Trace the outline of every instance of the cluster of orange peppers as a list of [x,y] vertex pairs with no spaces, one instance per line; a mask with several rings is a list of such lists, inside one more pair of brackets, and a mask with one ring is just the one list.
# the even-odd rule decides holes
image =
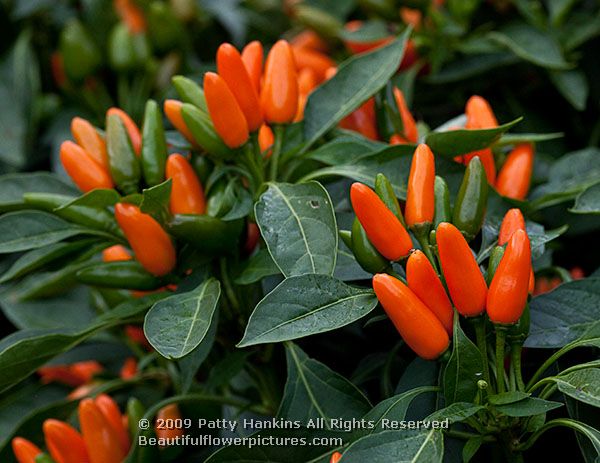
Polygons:
[[[423,359],[436,359],[447,350],[452,334],[454,310],[466,317],[477,317],[485,311],[492,323],[504,325],[516,323],[524,311],[529,291],[532,287],[531,249],[523,218],[517,208],[509,211],[501,228],[499,245],[507,243],[505,252],[491,280],[489,287],[463,234],[451,223],[441,222],[435,231],[435,246],[447,290],[429,258],[421,251],[413,249],[412,239],[398,217],[392,212],[373,190],[361,183],[353,183],[350,193],[352,206],[370,241],[380,254],[390,261],[398,261],[407,257],[406,268],[406,284],[387,273],[378,273],[373,278],[373,287],[378,299],[406,343]],[[433,222],[435,206],[434,193],[435,166],[433,154],[427,145],[420,144],[414,153],[409,176],[405,215],[406,225],[417,235],[429,230]],[[515,220],[514,216],[520,216],[521,220]]]
[[[128,415],[122,414],[116,402],[109,396],[105,394],[100,394],[94,398],[86,398],[79,401],[78,414],[80,431],[64,421],[53,419],[45,420],[42,427],[45,444],[49,456],[31,441],[21,437],[12,438],[12,449],[18,463],[54,462],[59,463],[121,463],[127,457],[131,444],[131,435],[137,423],[131,426]],[[170,404],[160,409],[157,414],[157,420],[176,420],[182,418],[177,404]],[[166,429],[157,426],[154,431],[158,439],[171,439],[184,434],[180,428]]]

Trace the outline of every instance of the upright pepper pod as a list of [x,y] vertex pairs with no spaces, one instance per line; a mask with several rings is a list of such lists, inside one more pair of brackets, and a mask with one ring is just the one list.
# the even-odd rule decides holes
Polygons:
[[440,280],[431,263],[422,251],[417,250],[412,252],[407,261],[406,272],[406,277],[408,286],[417,296],[433,313],[440,321],[450,336],[452,336],[454,311],[452,305]]
[[80,146],[101,166],[108,172],[109,167],[106,147],[106,143],[103,137],[99,134],[97,129],[88,121],[79,117],[72,118],[71,127],[71,132],[76,142]]
[[262,125],[263,118],[258,94],[240,55],[237,49],[232,44],[224,43],[217,49],[217,67],[218,73],[223,79],[233,94],[237,102],[245,117],[249,131],[254,132]]
[[86,192],[99,188],[111,188],[114,186],[112,178],[107,171],[99,164],[82,148],[78,145],[70,141],[66,141],[61,144],[60,153],[61,162],[66,172],[81,191]]
[[351,248],[356,259],[360,266],[366,271],[375,274],[383,271],[391,264],[388,260],[384,258],[370,242],[364,229],[357,218],[355,219],[352,227],[351,238]]
[[496,190],[502,195],[513,199],[524,200],[527,196],[529,190],[533,168],[534,154],[533,144],[525,143],[519,145],[510,153],[501,169],[496,182]]
[[181,109],[181,115],[192,136],[195,143],[208,153],[216,157],[221,158],[230,157],[233,152],[224,142],[217,133],[209,115],[191,104],[185,103]]
[[449,222],[452,218],[452,214],[450,202],[450,194],[448,186],[444,179],[436,175],[434,183],[434,198],[435,202],[434,211],[434,227],[436,227],[443,222]]
[[94,399],[95,403],[117,435],[122,449],[126,453],[129,451],[130,443],[128,432],[123,422],[123,418],[118,406],[112,398],[106,394],[100,394]]
[[461,232],[452,224],[444,222],[439,225],[436,232],[436,238],[442,270],[452,302],[460,314],[467,317],[472,317],[480,315],[485,310],[487,287],[483,276],[468,244]]
[[119,108],[114,107],[107,110],[107,120],[110,116],[114,115],[118,116],[121,120],[126,130],[132,147],[136,155],[139,156],[141,153],[142,141],[142,136],[140,131],[138,127],[128,114],[124,111]]
[[118,434],[112,427],[93,399],[88,398],[82,400],[79,404],[79,420],[84,440],[87,448],[93,449],[89,456],[90,458],[90,463],[121,463],[126,455],[121,446]]
[[34,444],[28,440],[20,437],[16,437],[12,439],[11,444],[13,452],[18,463],[35,463],[36,457],[44,453]]
[[418,131],[416,123],[407,105],[402,91],[398,88],[394,86],[393,92],[395,101],[398,108],[403,127],[403,136],[408,142],[415,143],[418,141]]
[[64,69],[69,78],[75,81],[81,81],[95,71],[101,63],[101,58],[102,54],[88,32],[80,21],[73,19],[68,22],[63,29],[60,36],[60,51],[63,58]]
[[196,143],[195,138],[188,127],[182,115],[183,103],[180,101],[169,99],[165,100],[163,108],[166,116],[176,130],[180,132],[190,143],[194,144]]
[[446,351],[449,345],[449,338],[445,328],[439,320],[427,306],[404,284],[392,276],[385,274],[378,274],[373,277],[373,288],[378,299],[403,339],[416,354],[425,359],[432,360],[437,358]]
[[[206,112],[208,111],[203,89],[194,81],[186,77],[179,75],[172,77],[172,82],[183,103],[189,103]],[[165,100],[168,101],[178,101],[176,100]]]
[[[159,410],[156,417],[158,421],[163,421],[167,420],[173,422],[180,421],[182,417],[179,408],[176,404],[171,404],[164,407]],[[158,439],[173,439],[184,434],[183,429],[175,427],[171,429],[166,429],[163,427],[155,427],[155,433]]]
[[341,461],[342,455],[340,452],[334,452],[331,457],[330,459],[330,463],[338,463]]
[[241,57],[250,78],[258,95],[260,95],[263,66],[264,53],[262,44],[258,41],[255,40],[247,44],[242,51]]
[[327,55],[319,51],[312,49],[301,47],[292,46],[293,55],[296,66],[297,72],[299,72],[304,69],[309,69],[314,72],[317,81],[322,82],[325,78],[327,70],[331,67],[335,65],[335,62]]
[[365,230],[370,241],[381,254],[388,259],[393,261],[398,260],[408,254],[412,248],[412,241],[407,232],[398,219],[394,214],[375,193],[366,185],[359,183],[354,183],[351,188],[350,196],[352,205],[358,219]]
[[274,44],[269,53],[265,64],[264,79],[261,95],[261,104],[266,122],[274,124],[283,124],[292,122],[296,116],[298,103],[298,83],[295,63],[292,50],[289,44],[284,40],[280,40]]
[[310,94],[318,84],[316,76],[313,70],[309,68],[304,68],[298,72],[298,86],[299,92],[297,113],[293,122],[301,121],[304,116],[304,109],[307,101]]
[[115,216],[129,243],[134,252],[136,258],[144,267],[149,272],[156,276],[161,276],[167,274],[175,267],[176,261],[176,256],[175,249],[168,234],[163,230],[159,223],[149,215],[141,212],[137,206],[125,203],[119,203],[115,205]]
[[473,157],[467,166],[454,206],[452,222],[464,235],[467,241],[471,241],[479,232],[483,223],[487,204],[488,192],[488,185],[483,167],[479,158]]
[[124,124],[121,117],[114,113],[107,115],[107,144],[110,168],[110,171],[115,183],[120,190],[127,194],[137,193],[141,177],[140,161],[138,160]]
[[79,432],[67,423],[53,419],[46,419],[43,424],[43,431],[45,438],[46,445],[52,457],[56,462],[65,463],[77,463],[88,462],[89,458],[85,443]]
[[214,125],[214,128],[226,145],[230,148],[237,148],[244,144],[248,139],[248,126],[244,114],[237,101],[224,79],[217,74],[208,71],[204,78],[204,87],[205,95],[210,116]]
[[[479,96],[475,95],[470,98],[466,105],[465,111],[467,118],[465,126],[468,129],[486,129],[498,127],[498,123],[490,105],[486,100]],[[486,173],[486,177],[490,185],[494,185],[496,178],[496,168],[493,154],[490,147],[476,152],[468,154],[464,156],[464,163],[467,164],[475,156],[479,157]]]
[[530,242],[526,232],[522,230],[517,230],[513,234],[491,282],[487,297],[487,312],[491,322],[499,324],[513,324],[517,322],[524,310],[527,300],[531,267],[531,251]]
[[[393,36],[386,36],[374,40],[366,41],[361,41],[350,39],[344,39],[344,44],[352,54],[358,54],[381,47],[395,39]],[[357,32],[364,26],[364,22],[360,20],[352,20],[345,24],[344,27],[345,31],[350,32]]]
[[162,116],[160,112],[158,104],[153,100],[149,100],[146,104],[144,116],[142,136],[141,162],[145,183],[149,186],[154,186],[163,182],[165,178],[165,164],[168,153],[165,138]]
[[382,173],[378,173],[375,180],[375,192],[387,207],[387,208],[391,210],[401,223],[404,226],[406,226],[400,205],[395,193],[392,185],[388,178]]
[[167,161],[166,172],[167,178],[171,179],[172,183],[170,201],[170,209],[172,214],[204,214],[206,210],[206,203],[202,186],[195,173],[192,167],[185,157],[179,154],[171,154]]
[[372,140],[379,140],[379,135],[376,122],[375,105],[374,99],[370,98],[358,108],[340,122],[340,126],[346,129],[353,130]]
[[416,149],[413,156],[408,182],[405,215],[407,225],[413,229],[422,228],[427,232],[434,218],[434,209],[435,205],[434,192],[435,170],[435,162],[433,154],[428,146],[424,144],[419,144]]
[[131,255],[124,246],[120,245],[114,245],[107,248],[102,251],[102,258],[103,262],[127,261],[132,259]]
[[526,230],[525,220],[521,212],[518,208],[511,208],[504,216],[500,228],[498,238],[498,245],[502,246],[508,242],[515,231],[520,229],[522,230]]

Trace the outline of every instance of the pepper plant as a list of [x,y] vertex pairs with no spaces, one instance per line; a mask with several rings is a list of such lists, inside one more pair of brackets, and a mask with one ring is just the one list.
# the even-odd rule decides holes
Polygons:
[[[141,129],[120,108],[109,109],[102,130],[79,118],[71,124],[73,139],[61,145],[61,163],[74,185],[47,171],[0,177],[0,253],[16,254],[1,278],[6,285],[0,300],[5,315],[19,330],[0,341],[0,387],[6,425],[0,445],[2,461],[63,461],[75,454],[92,462],[209,461],[387,462],[489,459],[492,453],[512,462],[534,457],[540,437],[562,426],[575,431],[586,459],[600,454],[600,434],[580,411],[598,405],[598,276],[571,282],[567,272],[553,267],[550,248],[567,227],[548,230],[535,220],[546,206],[574,200],[574,213],[596,213],[598,207],[593,148],[568,154],[550,167],[548,181],[531,189],[536,143],[553,142],[556,134],[508,133],[522,118],[499,124],[487,100],[476,95],[465,102],[465,112],[432,131],[414,121],[402,89],[392,80],[401,64],[411,30],[407,28],[395,39],[337,65],[297,60],[299,45],[280,40],[269,49],[263,66],[262,44],[252,42],[240,51],[224,43],[216,54],[217,73],[207,72],[200,83],[178,76],[172,82],[181,99],[164,101],[164,113],[175,130],[165,130],[159,103],[147,102]],[[214,445],[191,438],[232,436],[207,422],[249,422],[239,435],[264,439],[256,445]],[[537,272],[557,271],[567,281],[548,294],[531,297]],[[571,362],[566,354],[579,347],[590,348],[589,362]],[[322,444],[291,446],[285,439],[315,439]],[[545,360],[523,362],[524,349]]]

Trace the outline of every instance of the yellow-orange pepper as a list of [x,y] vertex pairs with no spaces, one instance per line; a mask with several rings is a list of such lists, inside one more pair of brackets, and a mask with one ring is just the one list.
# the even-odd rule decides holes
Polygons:
[[206,210],[206,203],[202,186],[192,167],[185,157],[180,154],[172,154],[167,158],[166,173],[166,178],[172,181],[170,201],[170,209],[172,214],[204,214]]
[[411,227],[433,222],[435,202],[434,195],[435,169],[435,162],[433,153],[428,146],[424,144],[419,144],[414,153],[409,174],[405,212],[405,216],[406,224]]
[[257,94],[260,94],[263,65],[264,53],[262,44],[258,41],[252,41],[245,46],[241,53],[241,57],[250,78],[256,90]]
[[169,99],[164,101],[164,111],[166,116],[171,123],[190,143],[195,144],[195,140],[194,137],[184,121],[181,110],[182,110],[183,102],[176,100]]

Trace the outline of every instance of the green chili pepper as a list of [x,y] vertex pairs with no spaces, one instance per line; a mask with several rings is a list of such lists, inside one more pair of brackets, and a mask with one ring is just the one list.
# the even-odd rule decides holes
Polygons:
[[466,169],[454,206],[452,223],[460,230],[468,241],[472,240],[476,236],[480,230],[483,222],[487,203],[488,191],[488,186],[486,174],[480,159],[476,155],[469,163]]
[[75,19],[68,22],[61,33],[59,47],[63,58],[65,71],[68,77],[75,81],[80,81],[91,74],[98,68],[101,63],[101,58],[102,54],[81,22]]
[[53,459],[48,455],[44,453],[43,453],[36,456],[34,461],[36,462],[34,463],[55,463]]
[[192,166],[202,185],[206,185],[208,180],[209,176],[213,170],[214,166],[213,162],[205,156],[200,155],[196,153],[192,153],[191,162]]
[[143,68],[147,63],[151,57],[150,47],[145,33],[132,34],[125,23],[119,22],[111,31],[108,41],[108,49],[109,63],[114,70],[121,72],[125,72]]
[[240,236],[244,226],[244,220],[223,221],[217,218],[206,215],[185,215],[174,215],[171,220],[167,224],[167,231],[175,237],[189,243],[192,247],[204,252],[212,254],[222,252],[233,252],[238,247]]
[[126,407],[126,413],[127,413],[129,433],[132,438],[136,436],[140,430],[139,426],[139,422],[144,416],[146,410],[140,400],[135,397],[129,397]]
[[75,198],[66,195],[46,193],[24,193],[23,198],[25,204],[38,209],[50,212],[59,217],[70,222],[93,229],[105,231],[123,238],[123,234],[114,217],[110,212],[104,209],[74,204],[62,208]]
[[447,183],[445,181],[442,177],[436,176],[434,186],[435,207],[434,218],[434,226],[436,229],[440,222],[450,222],[452,217],[450,202],[450,195]]
[[[402,131],[397,131],[395,125],[393,109],[389,104],[387,100],[388,96],[389,85],[387,85],[382,90],[375,94],[374,100],[375,102],[375,110],[378,134],[379,133],[382,139],[387,140],[396,133],[402,133]],[[402,126],[400,121],[400,127]]]
[[145,182],[148,186],[154,186],[163,182],[165,178],[165,171],[166,161],[168,154],[165,138],[162,116],[157,103],[153,100],[149,100],[146,104],[142,132],[142,145],[141,156],[142,166]]
[[127,131],[121,119],[117,114],[107,116],[106,128],[107,149],[109,160],[109,164],[112,177],[119,189],[126,194],[132,194],[138,192],[141,175],[140,163],[134,151]]
[[351,231],[349,230],[339,230],[338,232],[339,236],[345,245],[350,249],[352,249],[352,238]]
[[188,128],[194,137],[197,144],[210,154],[218,158],[232,158],[234,151],[228,148],[223,142],[215,130],[209,115],[196,107],[188,103],[184,103],[181,110],[183,118]]
[[383,173],[379,173],[376,177],[375,182],[375,191],[380,198],[384,203],[396,216],[405,228],[406,226],[399,202],[394,191],[391,183]]
[[171,79],[173,84],[182,101],[182,102],[192,104],[206,113],[208,113],[208,111],[203,89],[199,85],[189,78],[182,76],[175,76]]
[[495,246],[490,255],[486,277],[486,281],[489,286],[492,280],[496,270],[504,254],[505,247],[501,246]]
[[129,261],[123,261],[95,263],[78,271],[76,275],[78,281],[88,285],[109,288],[118,288],[136,290],[152,290],[163,286],[166,282],[161,279],[154,276],[145,270],[138,261],[131,260]]
[[148,27],[152,43],[156,49],[162,52],[168,51],[176,46],[181,39],[183,28],[174,13],[171,7],[168,3],[160,1],[153,1],[149,6],[147,15]]
[[364,270],[370,273],[379,273],[386,269],[391,264],[376,249],[369,240],[364,229],[358,220],[356,218],[352,226],[351,239],[352,239],[351,248],[358,263]]

